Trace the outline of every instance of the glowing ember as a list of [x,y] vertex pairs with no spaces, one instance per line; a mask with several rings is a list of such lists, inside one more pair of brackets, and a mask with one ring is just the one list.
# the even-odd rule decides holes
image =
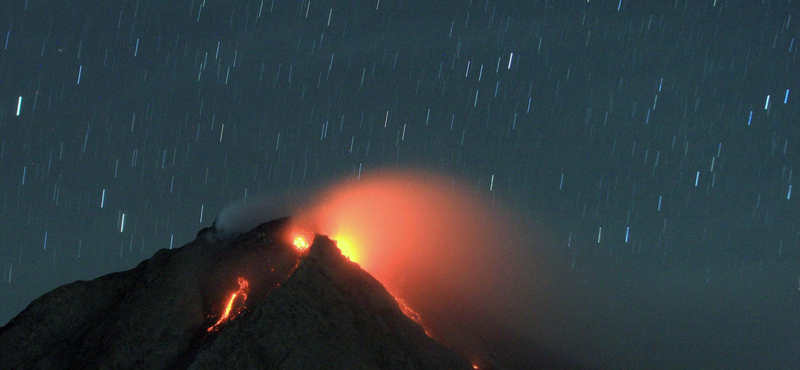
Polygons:
[[[224,323],[238,315],[244,308],[244,303],[247,298],[247,294],[249,290],[249,282],[243,278],[238,278],[239,290],[231,296],[221,317],[215,324],[207,329],[208,332],[216,331]],[[241,297],[239,306],[233,314],[231,314],[235,303],[238,297]]]
[[306,250],[309,246],[304,237],[298,236],[294,239],[293,243],[298,250],[302,251]]

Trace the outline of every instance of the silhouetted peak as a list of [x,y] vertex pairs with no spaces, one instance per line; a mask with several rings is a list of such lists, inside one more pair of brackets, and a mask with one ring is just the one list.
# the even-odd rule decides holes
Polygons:
[[179,368],[200,369],[294,369],[298,368],[341,369],[470,369],[469,362],[425,334],[423,329],[403,314],[395,300],[377,280],[343,255],[334,242],[325,236],[318,235],[307,251],[302,252],[285,242],[287,218],[270,221],[224,242],[213,237],[214,226],[201,232],[196,240],[179,249],[163,250],[133,269],[104,276],[91,281],[80,281],[60,287],[37,299],[0,331],[0,369],[142,368],[147,369]]

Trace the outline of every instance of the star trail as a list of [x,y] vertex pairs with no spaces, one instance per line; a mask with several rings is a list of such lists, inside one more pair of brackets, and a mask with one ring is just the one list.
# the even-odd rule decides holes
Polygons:
[[97,1],[7,0],[0,4],[0,30],[6,30],[0,59],[0,323],[4,324],[39,296],[60,285],[134,267],[160,249],[174,249],[190,241],[228,205],[311,189],[333,181],[358,181],[366,171],[418,168],[455,176],[465,186],[519,215],[539,237],[538,246],[559,256],[557,268],[580,279],[587,299],[567,309],[574,325],[548,337],[559,349],[571,343],[604,343],[579,351],[586,361],[619,368],[792,368],[800,365],[800,219],[795,170],[800,167],[800,103],[795,92],[800,86],[798,3],[792,0],[557,1],[549,0],[263,0]]

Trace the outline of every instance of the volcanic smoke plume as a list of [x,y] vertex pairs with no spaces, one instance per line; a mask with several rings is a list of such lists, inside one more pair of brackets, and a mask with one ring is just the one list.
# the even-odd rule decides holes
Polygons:
[[525,240],[532,240],[508,215],[485,199],[441,176],[415,172],[384,172],[363,177],[357,181],[341,183],[325,190],[295,212],[292,218],[293,235],[327,235],[336,242],[344,254],[378,279],[398,298],[403,300],[420,315],[422,323],[433,336],[478,356],[486,351],[486,337],[511,335],[514,330],[525,331],[521,318],[532,315],[530,298],[535,292],[535,272]]
[[408,172],[402,173],[386,173],[362,177],[360,181],[342,183],[325,190],[293,214],[293,228],[300,233],[328,235],[337,242],[344,253],[384,283],[403,291],[421,289],[416,285],[439,286],[447,291],[472,294],[495,286],[504,280],[501,274],[503,266],[498,266],[505,249],[518,247],[520,239],[511,229],[509,223],[487,203],[444,178]]
[[0,330],[0,369],[133,368],[185,368],[189,369],[262,368],[481,369],[575,368],[573,362],[551,354],[529,340],[543,331],[530,325],[529,318],[544,319],[539,291],[546,279],[531,256],[531,239],[494,206],[442,177],[417,173],[384,173],[326,189],[295,212],[295,217],[267,221],[244,233],[233,235],[242,225],[236,221],[262,222],[247,215],[268,216],[274,209],[266,203],[230,210],[211,227],[203,228],[192,242],[178,249],[162,250],[133,269],[59,287],[36,300]]
[[[340,182],[325,188],[294,192],[291,197],[277,197],[244,205],[237,205],[221,212],[215,227],[229,237],[290,210],[292,216],[285,242],[293,245],[299,238],[311,244],[316,234],[326,235],[336,242],[342,253],[379,280],[395,297],[406,312],[423,326],[430,335],[467,355],[482,368],[528,368],[542,364],[509,363],[502,358],[547,358],[551,364],[562,360],[548,350],[566,352],[574,341],[563,335],[569,309],[563,291],[575,291],[574,283],[556,265],[566,263],[552,256],[543,245],[545,231],[534,230],[487,197],[461,185],[455,179],[422,171],[384,171],[365,175],[357,180]],[[548,349],[533,343],[546,344]]]

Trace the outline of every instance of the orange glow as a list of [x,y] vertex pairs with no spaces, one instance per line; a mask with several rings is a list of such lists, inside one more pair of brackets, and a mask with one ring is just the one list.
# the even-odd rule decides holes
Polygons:
[[405,301],[399,298],[395,297],[395,299],[399,305],[400,308],[403,313],[408,317],[418,324],[422,325],[421,321],[421,316],[415,311],[408,306],[405,302]]
[[[359,263],[359,250],[356,248],[352,239],[342,234],[338,234],[334,237],[328,237],[335,242],[343,255],[354,262]],[[293,230],[289,235],[289,239],[299,252],[303,252],[311,246],[308,240],[313,240],[313,234],[300,228]]]
[[236,297],[237,297],[238,293],[234,293],[229,301],[223,314],[220,320],[223,320],[228,318],[230,314],[231,309]]
[[335,242],[343,255],[349,259],[354,262],[359,263],[359,258],[358,249],[351,243],[350,239],[341,235],[337,235],[331,239]]
[[429,296],[442,296],[419,290],[417,286],[449,293],[465,293],[473,297],[476,289],[491,289],[503,276],[502,264],[497,262],[497,249],[519,246],[514,232],[509,229],[498,207],[490,205],[486,200],[475,195],[475,191],[456,185],[453,180],[426,173],[393,172],[362,176],[361,180],[337,184],[299,208],[292,218],[292,231],[303,230],[310,234],[326,235],[336,241],[342,253],[416,306],[410,293]]
[[433,338],[433,336],[423,322],[421,315],[414,310],[406,304],[404,300],[392,294],[399,307],[404,314],[413,321],[422,327],[426,335]]
[[[219,320],[212,326],[206,330],[210,332],[218,330],[220,326],[240,313],[244,308],[244,304],[247,298],[247,294],[249,290],[249,282],[243,278],[238,278],[239,290],[235,293],[233,293],[227,304],[225,309]],[[241,297],[240,304],[236,311],[232,315],[231,312],[233,310],[234,304],[237,300],[237,297]]]
[[444,343],[463,344],[462,351],[480,356],[480,333],[464,334],[460,324],[474,317],[485,323],[504,322],[512,314],[523,314],[519,307],[520,297],[531,298],[536,287],[531,284],[535,271],[527,252],[535,230],[519,223],[502,208],[502,198],[488,198],[489,190],[487,182],[460,181],[427,172],[415,171],[383,171],[363,174],[358,181],[354,178],[334,184],[298,207],[291,217],[290,235],[293,239],[301,229],[304,235],[326,235],[336,242],[343,255],[357,263],[386,287],[397,300],[402,312]]
[[294,227],[290,228],[288,233],[285,234],[284,239],[287,243],[292,244],[300,252],[304,252],[310,247],[313,242],[314,238],[314,233],[309,231],[304,228],[298,227]]
[[309,246],[309,245],[305,239],[301,236],[296,236],[293,242],[293,243],[298,250],[302,251],[306,250]]

